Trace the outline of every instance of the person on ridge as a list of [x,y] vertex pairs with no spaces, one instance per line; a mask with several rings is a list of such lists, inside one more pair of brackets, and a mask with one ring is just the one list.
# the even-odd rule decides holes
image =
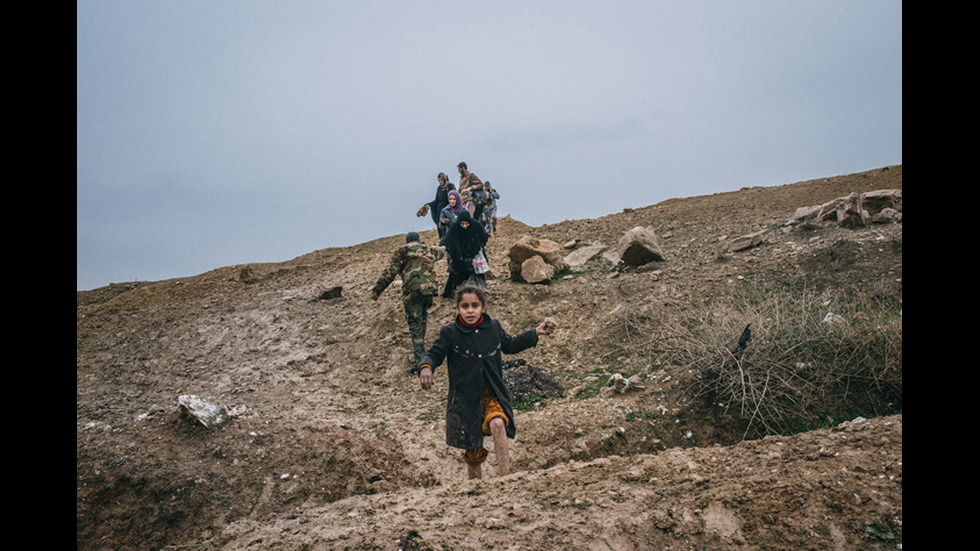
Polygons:
[[439,235],[442,240],[449,228],[455,221],[461,211],[465,208],[462,203],[462,199],[456,190],[451,190],[448,194],[448,202],[447,207],[443,208],[439,216]]
[[448,204],[448,193],[455,189],[455,185],[449,182],[448,176],[444,173],[437,174],[437,184],[435,199],[423,205],[417,212],[417,217],[422,217],[428,212],[437,228],[440,240],[443,236],[445,231],[440,223],[439,217],[442,211]]
[[478,217],[477,208],[482,206],[485,200],[486,194],[483,183],[474,173],[470,172],[465,162],[461,162],[456,166],[460,175],[460,180],[458,190],[460,193],[465,207],[474,218]]
[[500,198],[499,193],[492,187],[491,182],[488,180],[484,182],[484,189],[487,194],[486,199],[478,219],[489,235],[495,234],[497,217],[496,210],[496,200]]

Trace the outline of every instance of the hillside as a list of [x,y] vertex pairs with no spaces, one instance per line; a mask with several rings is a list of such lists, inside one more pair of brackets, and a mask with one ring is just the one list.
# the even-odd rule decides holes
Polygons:
[[[512,334],[532,327],[547,315],[559,320],[560,330],[517,358],[558,375],[566,391],[562,397],[527,404],[516,413],[517,437],[511,446],[513,473],[497,478],[492,450],[481,481],[468,481],[458,453],[444,444],[445,371],[438,372],[434,390],[426,392],[406,372],[411,355],[400,298],[394,286],[373,303],[366,292],[404,237],[397,235],[350,247],[321,249],[286,262],[223,267],[194,277],[113,285],[76,294],[77,549],[407,549],[901,549],[902,536],[902,421],[900,396],[874,415],[830,416],[798,433],[750,434],[758,425],[690,398],[695,371],[663,343],[674,342],[693,316],[735,343],[744,324],[752,322],[760,346],[774,321],[762,314],[729,314],[730,298],[799,285],[800,294],[824,305],[858,289],[877,303],[902,306],[902,222],[847,228],[829,222],[790,228],[783,223],[799,207],[817,205],[853,193],[902,188],[902,165],[853,174],[668,201],[599,218],[531,227],[505,217],[487,250],[497,277],[490,281],[490,312]],[[506,251],[521,236],[614,245],[624,232],[638,225],[654,228],[667,260],[641,269],[619,269],[600,257],[544,286],[509,281]],[[178,413],[180,395],[196,395],[234,411],[234,419],[212,430],[190,423]],[[452,303],[438,298],[430,314],[428,343],[452,316]],[[727,239],[762,231],[763,244],[745,251],[725,252]],[[598,390],[614,372],[641,383],[623,395]],[[323,298],[324,290],[342,286],[339,298]],[[422,233],[423,242],[435,242],[433,230]]]

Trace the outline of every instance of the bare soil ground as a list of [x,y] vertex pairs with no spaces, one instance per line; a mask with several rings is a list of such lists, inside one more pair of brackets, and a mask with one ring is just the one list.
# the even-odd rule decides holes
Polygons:
[[[562,329],[519,357],[563,378],[566,394],[517,413],[511,475],[497,477],[492,449],[481,481],[467,481],[459,452],[445,446],[442,415],[447,379],[438,372],[435,389],[425,393],[405,371],[411,356],[401,303],[395,286],[373,303],[366,292],[404,237],[395,235],[352,247],[322,249],[287,262],[223,267],[191,278],[117,284],[76,294],[77,549],[220,549],[225,550],[440,549],[900,549],[902,541],[902,414],[859,419],[801,433],[750,440],[682,399],[683,367],[650,368],[643,359],[620,354],[625,336],[617,312],[626,306],[668,309],[700,296],[778,277],[794,277],[833,263],[855,267],[884,293],[901,295],[902,249],[901,222],[846,230],[830,224],[802,232],[782,226],[796,207],[815,205],[854,192],[903,188],[901,165],[849,175],[668,201],[599,218],[531,227],[505,217],[488,249],[497,277],[490,281],[490,312],[512,333],[532,327],[547,315],[558,319]],[[653,226],[668,258],[654,269],[617,271],[597,257],[587,269],[543,286],[508,280],[505,255],[519,236],[615,244],[626,229]],[[234,419],[209,430],[178,415],[177,397],[189,393],[234,410]],[[648,374],[644,387],[625,394],[591,393],[615,369]],[[739,253],[719,254],[724,239],[764,230],[764,245]],[[450,301],[438,299],[430,314],[429,341],[452,316]],[[323,290],[342,285],[340,298],[321,299]]]

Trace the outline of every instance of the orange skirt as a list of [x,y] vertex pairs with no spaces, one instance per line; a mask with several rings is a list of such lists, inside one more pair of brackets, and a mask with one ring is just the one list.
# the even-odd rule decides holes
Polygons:
[[[491,435],[490,423],[494,418],[503,418],[505,425],[510,423],[491,387],[485,380],[482,389],[481,407],[483,418],[482,428],[484,435]],[[464,461],[469,464],[476,465],[485,461],[488,455],[487,450],[482,447],[466,450],[463,454]]]
[[493,419],[498,417],[503,419],[506,427],[509,421],[490,385],[484,381],[482,391],[481,408],[484,420],[482,427],[484,435],[491,435],[490,427],[490,423]]

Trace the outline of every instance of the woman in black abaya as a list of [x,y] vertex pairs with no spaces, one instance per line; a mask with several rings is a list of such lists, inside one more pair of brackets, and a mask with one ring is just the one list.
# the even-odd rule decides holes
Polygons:
[[483,251],[488,239],[488,234],[480,222],[474,220],[467,210],[463,209],[447,231],[441,243],[445,247],[449,262],[449,276],[442,297],[451,297],[457,287],[469,280],[473,280],[486,290],[486,285],[484,276],[475,272],[473,265],[473,258]]

